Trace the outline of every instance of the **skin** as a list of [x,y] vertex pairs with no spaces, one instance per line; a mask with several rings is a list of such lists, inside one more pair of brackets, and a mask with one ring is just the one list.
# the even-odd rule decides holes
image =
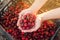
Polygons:
[[[59,19],[60,17],[60,10],[59,12],[60,8],[53,9],[49,11],[45,12],[41,14],[37,15],[36,14],[41,7],[48,1],[46,0],[35,0],[33,4],[32,3],[31,7],[27,8],[29,9],[21,10],[23,11],[19,13],[19,17],[17,18],[19,18],[17,22],[17,26],[19,26],[19,29],[23,32],[32,32],[38,30],[40,27],[42,22],[49,19]],[[27,14],[28,13],[30,13],[36,15],[35,26],[35,27],[28,30],[22,30],[22,28],[20,28],[20,26],[19,22],[20,18]]]
[[40,18],[41,15],[43,21],[51,19],[60,19],[60,6],[59,8],[53,9],[51,10],[38,15],[36,15]]

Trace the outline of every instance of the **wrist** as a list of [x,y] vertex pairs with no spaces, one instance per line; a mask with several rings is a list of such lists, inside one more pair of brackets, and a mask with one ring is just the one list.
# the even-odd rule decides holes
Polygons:
[[48,20],[47,13],[43,13],[38,15],[36,16],[43,21]]

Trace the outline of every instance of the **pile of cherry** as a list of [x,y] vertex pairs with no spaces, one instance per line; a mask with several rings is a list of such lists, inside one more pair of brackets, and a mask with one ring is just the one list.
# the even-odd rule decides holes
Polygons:
[[[27,8],[28,6],[27,4],[21,2],[18,2],[18,3],[17,2],[15,6],[11,6],[8,8],[8,11],[5,11],[3,17],[1,17],[0,24],[2,25],[8,33],[11,34],[11,35],[14,38],[14,40],[50,40],[51,37],[54,35],[54,33],[55,33],[56,29],[57,29],[56,24],[53,21],[50,20],[49,21],[46,21],[42,23],[42,26],[37,31],[34,32],[31,32],[31,33],[25,33],[20,31],[18,28],[18,26],[16,25],[17,24],[17,20],[18,20],[18,14],[23,8]],[[20,4],[19,6],[18,4]],[[29,22],[29,21],[26,21]],[[21,6],[23,6],[21,7]],[[23,4],[23,5],[22,4]],[[33,25],[34,25],[34,24]]]
[[24,16],[20,18],[20,26],[24,31],[24,29],[27,30],[33,28],[35,24],[36,16],[32,14],[26,14],[28,15],[24,15]]

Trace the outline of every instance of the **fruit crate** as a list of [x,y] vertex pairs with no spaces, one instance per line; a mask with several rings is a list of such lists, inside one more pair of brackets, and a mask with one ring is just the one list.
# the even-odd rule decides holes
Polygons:
[[[57,40],[55,38],[60,28],[60,27],[59,27],[60,25],[59,25],[60,23],[59,23],[60,21],[57,20],[49,20],[45,22],[48,24],[49,27],[49,22],[52,22],[52,24],[54,23],[54,24],[56,24],[56,27],[57,29],[55,29],[53,28],[55,32],[54,32],[54,35],[52,36],[50,38],[48,37],[45,39],[45,38],[43,38],[43,36],[40,34],[40,30],[36,31],[36,32],[32,32],[32,33],[24,33],[19,30],[16,24],[18,19],[18,13],[21,12],[24,9],[28,8],[33,2],[32,0],[26,0],[24,1],[24,0],[11,0],[5,6],[3,6],[3,8],[1,9],[0,14],[2,15],[0,16],[0,25],[5,29],[7,33],[8,32],[14,38],[14,40],[38,40],[39,39],[39,40]],[[53,1],[55,2],[55,0],[52,1],[50,0],[48,4],[44,5],[44,7],[43,7],[39,10],[39,13],[45,12],[46,11],[50,10],[49,10],[58,7],[58,6],[55,6],[55,3],[53,4]],[[51,8],[47,6],[49,3],[52,2],[51,5],[52,5],[52,7]],[[38,37],[38,34],[42,36]],[[51,24],[50,26],[52,26]],[[49,30],[49,28],[47,28]],[[48,32],[46,34],[48,34]],[[34,35],[36,36],[34,37]],[[20,5],[17,5],[20,4]],[[33,34],[33,37],[32,37]],[[44,34],[42,33],[42,34]],[[46,36],[44,35],[44,36]],[[29,37],[29,36],[31,36]],[[53,5],[52,4],[53,4]],[[54,7],[53,6],[54,6]],[[46,9],[45,9],[46,8]],[[50,8],[50,9],[49,8]],[[59,23],[59,24],[58,24]],[[46,29],[45,29],[46,30]],[[37,35],[36,34],[37,34]],[[42,37],[42,38],[41,38]],[[40,38],[41,38],[41,39]]]
[[58,20],[54,21],[56,22],[58,27],[59,27],[56,31],[55,35],[52,37],[54,40],[60,40],[60,20]]
[[14,40],[12,36],[6,32],[4,28],[0,25],[0,40]]
[[0,11],[2,11],[2,9],[12,0],[0,0]]

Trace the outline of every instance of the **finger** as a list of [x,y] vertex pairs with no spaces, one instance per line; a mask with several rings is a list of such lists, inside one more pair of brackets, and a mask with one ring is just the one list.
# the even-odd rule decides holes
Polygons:
[[17,25],[18,27],[19,25],[19,20],[18,18]]
[[26,33],[27,32],[32,32],[29,30],[21,30],[21,31]]
[[22,16],[22,13],[19,13],[18,19],[19,17],[19,20]]
[[41,24],[42,23],[41,18],[38,17],[35,22],[35,26],[34,30],[36,31],[40,28]]
[[36,30],[32,29],[28,29],[30,30],[23,30],[21,31],[26,33],[27,32],[34,32]]
[[18,30],[19,28],[22,32],[22,29],[19,25]]
[[18,17],[17,26],[20,26],[20,20],[22,17],[24,12],[22,12],[24,11],[20,12]]

